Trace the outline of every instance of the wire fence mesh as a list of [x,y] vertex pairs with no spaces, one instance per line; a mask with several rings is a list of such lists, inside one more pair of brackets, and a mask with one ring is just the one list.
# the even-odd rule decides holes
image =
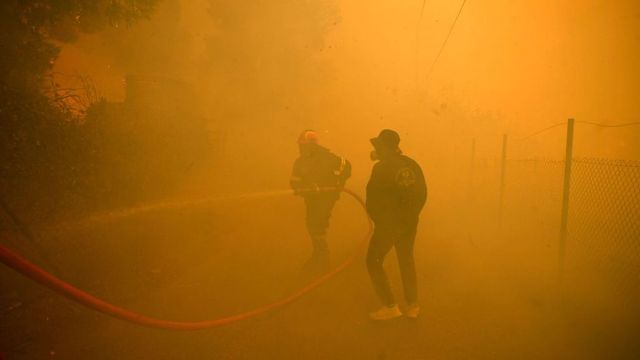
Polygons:
[[[572,160],[572,174],[570,186],[568,236],[566,252],[566,270],[571,280],[587,282],[596,279],[606,282],[614,290],[629,299],[636,297],[640,291],[640,161],[590,158],[577,158]],[[503,209],[503,223],[509,233],[522,235],[534,239],[530,246],[531,250],[536,247],[557,248],[559,235],[563,193],[564,161],[546,158],[506,159],[506,176]],[[550,252],[554,257],[556,252]]]
[[[528,261],[535,263],[541,271],[562,271],[564,291],[575,299],[581,299],[585,308],[589,306],[583,300],[631,309],[640,299],[640,161],[596,158],[575,158],[571,160],[572,175],[568,189],[564,189],[565,161],[551,158],[532,157],[516,159],[504,158],[504,191],[500,210],[502,227],[512,241],[508,246],[522,248],[521,252],[530,256],[521,260],[523,266]],[[564,190],[569,192],[568,223],[564,262],[563,266],[557,267],[561,242],[561,221]],[[499,167],[492,167],[489,171],[496,172]]]
[[567,250],[567,270],[569,278],[576,281],[599,281],[608,285],[608,289],[627,304],[638,300],[640,286],[640,161],[586,158],[573,159],[573,170],[570,199]]

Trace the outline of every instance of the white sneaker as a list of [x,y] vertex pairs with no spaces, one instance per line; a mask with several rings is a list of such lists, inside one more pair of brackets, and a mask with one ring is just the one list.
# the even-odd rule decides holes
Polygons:
[[370,319],[377,321],[388,320],[403,316],[397,304],[390,307],[384,306],[378,310],[369,314]]
[[411,304],[413,305],[409,305],[405,311],[405,316],[412,319],[416,319],[418,316],[420,312],[420,306],[417,304]]

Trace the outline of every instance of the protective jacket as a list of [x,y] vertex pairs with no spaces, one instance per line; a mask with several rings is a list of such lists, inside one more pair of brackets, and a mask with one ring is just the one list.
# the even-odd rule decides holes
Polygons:
[[401,154],[397,154],[379,161],[374,165],[370,179],[367,185],[366,207],[371,219],[378,224],[382,223],[393,224],[404,224],[417,223],[419,214],[425,204],[427,196],[427,187],[422,170],[418,164],[410,158]]
[[[351,174],[351,165],[349,161],[344,158],[332,153],[326,148],[316,145],[312,151],[297,158],[294,164],[290,184],[292,188],[299,194],[303,196],[312,195],[308,190],[316,190],[324,188],[332,188],[341,189]],[[332,193],[337,197],[339,190],[328,193]]]

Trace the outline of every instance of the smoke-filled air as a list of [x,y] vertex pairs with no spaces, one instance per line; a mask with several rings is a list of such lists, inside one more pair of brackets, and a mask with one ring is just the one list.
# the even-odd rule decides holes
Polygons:
[[55,359],[368,359],[373,360],[454,359],[640,359],[640,2],[633,0],[484,0],[273,0],[3,0],[0,5],[0,360]]

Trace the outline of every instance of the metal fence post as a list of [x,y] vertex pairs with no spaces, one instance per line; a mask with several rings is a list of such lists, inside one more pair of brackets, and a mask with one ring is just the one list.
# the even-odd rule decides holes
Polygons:
[[499,201],[498,217],[499,225],[502,225],[505,188],[506,172],[507,143],[508,139],[507,134],[503,134],[502,143],[501,166],[500,178]]
[[574,133],[574,118],[569,118],[567,124],[566,147],[564,177],[563,192],[560,236],[559,251],[559,271],[561,278],[564,274],[565,256],[567,233],[569,202],[571,179],[573,143]]
[[474,181],[475,169],[476,147],[476,138],[472,138],[471,149],[471,154],[469,170],[469,182],[468,186],[469,190],[469,200],[473,200],[474,198]]

